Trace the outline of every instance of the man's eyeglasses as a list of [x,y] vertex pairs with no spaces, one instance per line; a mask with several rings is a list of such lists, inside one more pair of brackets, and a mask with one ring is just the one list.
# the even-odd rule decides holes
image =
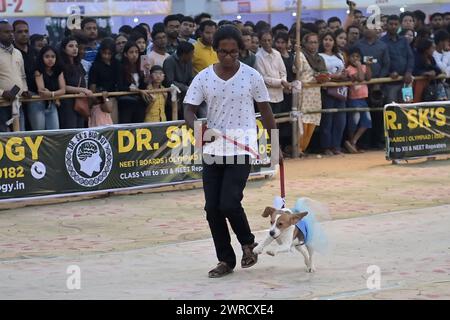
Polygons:
[[228,51],[223,49],[219,49],[218,48],[217,53],[222,56],[230,55],[232,57],[237,57],[239,55],[239,51],[238,50],[234,50]]

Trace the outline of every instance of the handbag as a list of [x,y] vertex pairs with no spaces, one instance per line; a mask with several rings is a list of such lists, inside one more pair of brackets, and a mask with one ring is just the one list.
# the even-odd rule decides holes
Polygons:
[[341,101],[345,101],[347,100],[348,92],[348,87],[328,87],[326,91],[328,95],[332,97]]
[[447,98],[447,94],[446,89],[442,81],[432,80],[429,84],[424,90],[422,99],[424,102],[439,101],[446,100]]
[[[80,114],[83,118],[88,119],[90,116],[89,101],[87,97],[82,97],[84,98],[75,98],[74,107],[73,107],[76,112]],[[82,78],[80,77],[79,83],[78,87],[80,87]]]
[[404,102],[407,103],[411,103],[414,99],[413,89],[412,86],[410,86],[404,85],[404,87],[402,89],[402,97]]

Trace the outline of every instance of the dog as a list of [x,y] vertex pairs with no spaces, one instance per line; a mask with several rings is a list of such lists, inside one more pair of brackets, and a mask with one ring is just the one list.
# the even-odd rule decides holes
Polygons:
[[[300,252],[303,256],[307,272],[312,273],[316,271],[313,259],[314,249],[314,245],[312,240],[313,232],[317,225],[313,212],[305,211],[294,213],[289,209],[276,209],[272,207],[266,207],[262,215],[264,217],[270,217],[270,221],[271,227],[267,236],[264,241],[254,248],[253,252],[257,254],[261,254],[266,246],[267,246],[275,240],[279,245],[276,250],[269,250],[265,252],[272,256],[285,252],[290,252],[294,248]],[[299,199],[298,204],[303,203],[305,199]],[[310,213],[309,219],[305,218]]]

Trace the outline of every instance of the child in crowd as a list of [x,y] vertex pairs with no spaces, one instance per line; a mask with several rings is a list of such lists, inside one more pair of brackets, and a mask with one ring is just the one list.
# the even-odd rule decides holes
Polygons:
[[[96,98],[94,104],[91,108],[91,113],[89,119],[89,128],[95,127],[102,126],[112,125],[113,123],[111,116],[112,108],[113,108],[112,101],[108,98],[108,94],[107,90],[102,92],[102,97]],[[98,88],[98,90],[102,90],[102,88]]]
[[[368,129],[372,127],[371,115],[369,111],[363,112],[352,112],[348,113],[347,126],[349,139],[345,141],[344,146],[351,153],[356,153],[361,152],[357,149],[356,145],[359,139],[364,133]],[[346,69],[349,76],[353,81],[358,82],[367,81],[371,79],[371,70],[370,65],[371,61],[367,61],[362,65],[362,55],[360,49],[355,46],[348,51],[349,59],[349,64]],[[367,108],[368,106],[366,99],[368,98],[368,86],[365,84],[357,84],[350,87],[347,103],[347,108]]]
[[[151,98],[148,102],[148,106],[146,110],[145,122],[162,122],[166,121],[165,108],[167,96],[166,92],[162,93],[155,93],[151,94]],[[156,89],[163,89],[162,82],[164,81],[165,75],[162,67],[158,65],[154,65],[150,70],[151,82],[148,87],[149,90]]]

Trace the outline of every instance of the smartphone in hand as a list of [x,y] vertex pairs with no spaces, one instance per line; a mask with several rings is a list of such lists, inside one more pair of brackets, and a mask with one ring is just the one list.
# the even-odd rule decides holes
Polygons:
[[20,89],[21,88],[16,85],[14,85],[10,91],[9,91],[12,96],[15,97],[16,97],[20,90]]
[[142,55],[140,58],[140,68],[142,73],[147,74],[149,72],[148,67],[150,65],[150,61],[148,56],[146,55]]

